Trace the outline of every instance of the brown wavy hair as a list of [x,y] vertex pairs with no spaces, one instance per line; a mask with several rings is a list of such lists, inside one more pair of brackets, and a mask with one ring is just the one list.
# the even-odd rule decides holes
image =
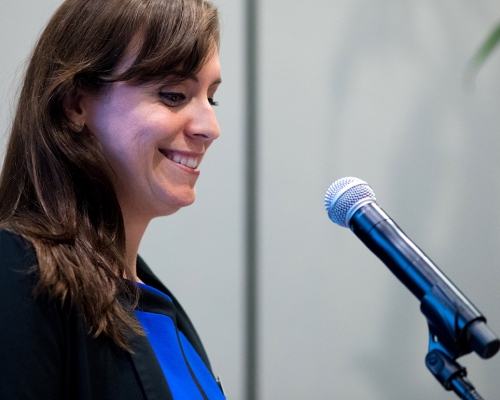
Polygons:
[[[47,292],[51,297],[70,302],[79,308],[92,335],[107,334],[120,347],[128,349],[127,341],[131,334],[143,332],[132,312],[137,300],[137,287],[126,283],[124,277],[131,278],[126,265],[125,233],[122,215],[113,184],[113,173],[90,131],[74,125],[65,113],[64,99],[76,90],[98,94],[115,81],[129,81],[133,84],[162,80],[169,76],[182,80],[193,76],[201,69],[208,58],[219,46],[219,22],[216,8],[205,0],[67,0],[61,5],[47,25],[33,51],[19,98],[0,179],[0,226],[21,235],[33,244],[39,260],[34,269],[39,277],[35,293]],[[138,44],[135,59],[130,67],[120,74],[116,73],[117,66],[123,61],[130,44]]]

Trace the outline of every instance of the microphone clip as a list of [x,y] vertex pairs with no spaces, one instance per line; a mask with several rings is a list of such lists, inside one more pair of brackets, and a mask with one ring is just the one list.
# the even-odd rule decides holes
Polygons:
[[481,400],[483,399],[476,391],[474,387],[466,377],[466,369],[460,365],[454,360],[450,359],[446,354],[439,350],[432,350],[427,355],[425,361],[428,368],[431,372],[447,391],[453,390],[461,399],[468,400]]
[[[446,390],[453,390],[461,399],[482,399],[473,386],[466,378],[466,369],[456,362],[456,358],[474,351],[482,358],[492,357],[499,350],[500,341],[486,324],[486,319],[473,307],[461,307],[466,299],[462,297],[460,292],[454,291],[436,284],[421,299],[421,310],[428,320],[429,330],[429,351],[425,360],[427,367]],[[461,297],[459,302],[457,296]]]
[[437,283],[422,297],[420,309],[427,319],[430,333],[429,351],[440,350],[453,360],[474,350],[482,358],[489,358],[496,354],[500,348],[500,341],[492,330],[487,326],[485,317],[457,290],[452,290],[447,286]]

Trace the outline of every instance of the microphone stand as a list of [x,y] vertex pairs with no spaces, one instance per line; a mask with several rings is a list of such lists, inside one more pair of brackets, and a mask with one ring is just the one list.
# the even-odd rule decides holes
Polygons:
[[466,369],[439,350],[432,350],[427,355],[425,361],[428,368],[442,385],[447,390],[452,390],[456,393],[458,397],[464,400],[484,400],[476,391],[473,385],[466,378]]
[[499,341],[495,334],[486,324],[486,319],[482,316],[474,318],[464,318],[464,309],[454,300],[451,292],[437,284],[421,299],[421,310],[428,320],[429,328],[429,351],[425,359],[426,366],[446,390],[452,390],[462,400],[483,400],[467,377],[466,369],[455,360],[459,357],[474,351],[482,358],[489,358],[496,354],[499,349]]
[[493,331],[486,325],[486,319],[478,310],[404,233],[374,201],[370,200],[356,209],[349,220],[349,226],[354,233],[394,274],[421,302],[420,309],[428,321],[430,334],[429,353],[426,358],[427,367],[446,390],[452,390],[461,398],[465,400],[481,399],[466,377],[466,370],[455,361],[459,357],[474,351],[482,358],[490,358],[500,350],[500,341]]

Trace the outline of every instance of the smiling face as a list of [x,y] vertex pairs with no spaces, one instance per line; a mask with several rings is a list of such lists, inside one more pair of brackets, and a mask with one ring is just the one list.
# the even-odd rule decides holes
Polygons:
[[115,173],[115,189],[125,219],[140,219],[147,223],[154,217],[172,214],[182,207],[192,204],[195,199],[195,184],[200,173],[199,166],[209,146],[219,135],[219,128],[213,108],[214,104],[213,97],[220,82],[220,66],[218,56],[214,53],[194,77],[175,83],[161,83],[134,85],[129,82],[115,82],[99,96],[83,95],[79,102],[83,122],[96,137],[102,151]]

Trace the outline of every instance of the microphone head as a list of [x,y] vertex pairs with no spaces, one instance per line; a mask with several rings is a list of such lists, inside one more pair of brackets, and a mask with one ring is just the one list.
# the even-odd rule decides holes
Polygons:
[[360,179],[353,177],[345,177],[336,181],[330,186],[325,195],[325,205],[329,218],[335,223],[343,227],[349,227],[349,222],[353,214],[363,205],[367,203],[376,201],[375,195],[372,189],[367,183]]

